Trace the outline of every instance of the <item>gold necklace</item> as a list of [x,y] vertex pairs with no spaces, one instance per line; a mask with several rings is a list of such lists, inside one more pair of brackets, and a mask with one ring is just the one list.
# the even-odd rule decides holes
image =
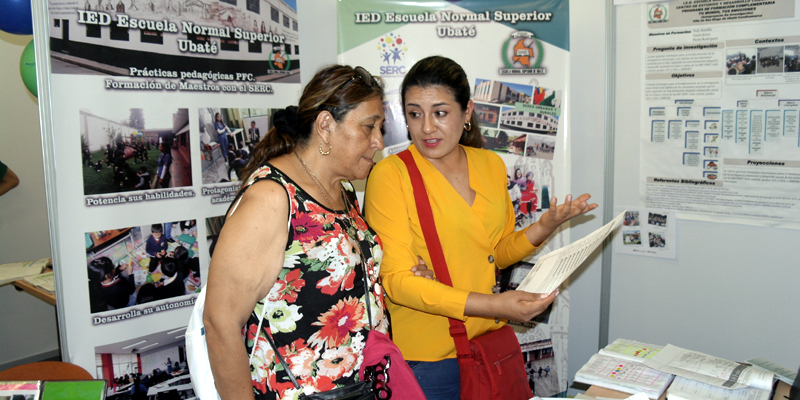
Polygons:
[[331,197],[321,184],[316,176],[307,165],[300,157],[296,150],[294,153],[296,157],[304,168],[305,170],[311,178],[316,187],[320,190],[323,195],[328,203],[328,205],[331,209],[335,209],[335,205],[331,198]]

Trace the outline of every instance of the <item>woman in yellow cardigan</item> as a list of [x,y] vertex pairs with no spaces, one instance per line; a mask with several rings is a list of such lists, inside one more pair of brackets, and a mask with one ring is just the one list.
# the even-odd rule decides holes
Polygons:
[[499,156],[482,148],[482,140],[473,111],[469,83],[463,69],[451,59],[436,56],[420,60],[405,76],[401,89],[403,105],[412,144],[409,148],[422,174],[452,281],[453,288],[432,280],[416,279],[407,266],[419,257],[429,264],[430,258],[420,225],[408,172],[403,162],[395,155],[378,162],[371,173],[366,190],[365,217],[383,241],[384,256],[381,274],[387,295],[394,340],[411,366],[428,399],[458,399],[460,383],[454,342],[449,333],[448,317],[464,321],[471,339],[505,325],[503,320],[528,321],[543,311],[554,301],[557,293],[535,294],[519,291],[492,294],[495,278],[495,266],[504,268],[528,256],[563,222],[596,208],[596,204],[588,204],[589,195],[585,194],[574,200],[568,195],[564,204],[558,206],[554,197],[551,201],[551,208],[534,224],[522,231],[514,232],[514,212],[506,186],[506,168]]

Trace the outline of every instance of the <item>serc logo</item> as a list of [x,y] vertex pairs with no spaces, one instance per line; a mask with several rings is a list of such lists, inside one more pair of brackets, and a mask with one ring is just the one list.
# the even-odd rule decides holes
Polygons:
[[400,36],[393,33],[389,33],[379,39],[377,48],[381,59],[381,65],[379,71],[379,76],[403,76],[406,72],[406,68],[403,64],[403,59],[407,50],[407,44]]
[[543,51],[542,43],[535,37],[533,33],[524,31],[518,31],[511,34],[510,38],[504,42],[501,53],[503,58],[504,68],[499,69],[499,74],[504,75],[514,75],[518,74],[529,75],[535,75],[546,74],[546,68],[542,67]]
[[662,23],[668,21],[668,9],[666,5],[661,4],[657,4],[650,7],[648,15],[649,15],[649,19],[648,23]]

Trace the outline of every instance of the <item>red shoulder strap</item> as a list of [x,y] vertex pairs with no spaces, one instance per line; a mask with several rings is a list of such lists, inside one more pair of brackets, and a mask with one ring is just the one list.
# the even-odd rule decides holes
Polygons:
[[[397,154],[406,165],[412,185],[417,211],[423,233],[437,278],[441,282],[452,287],[452,283],[435,223],[430,203],[421,174],[409,150],[405,150]],[[472,357],[466,328],[463,322],[459,320],[448,318],[450,325],[450,334],[454,340],[458,357],[460,359]]]

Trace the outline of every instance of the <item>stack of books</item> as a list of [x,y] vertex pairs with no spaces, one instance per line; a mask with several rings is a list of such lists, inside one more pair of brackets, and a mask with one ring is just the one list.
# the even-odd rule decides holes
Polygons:
[[666,391],[668,400],[768,400],[771,394],[775,373],[755,365],[738,363],[670,345],[662,347],[619,338],[595,355],[576,374],[574,381],[608,388],[627,393],[644,393],[651,399],[657,399]]

